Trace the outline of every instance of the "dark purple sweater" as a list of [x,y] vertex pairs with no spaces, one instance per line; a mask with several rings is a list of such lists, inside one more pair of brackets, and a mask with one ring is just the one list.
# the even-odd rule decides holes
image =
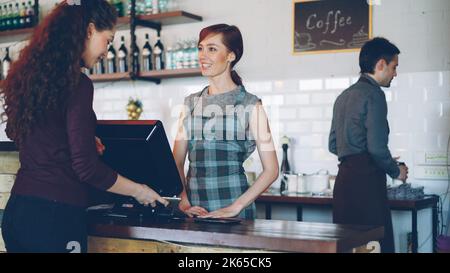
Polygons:
[[93,85],[90,79],[82,73],[79,86],[71,95],[67,105],[62,114],[49,114],[43,121],[36,125],[19,149],[19,157],[21,165],[12,192],[13,194],[33,196],[81,207],[86,207],[88,203],[88,187],[92,186],[101,190],[107,190],[114,184],[117,178],[117,173],[100,161],[96,149],[95,141],[96,117],[92,107],[93,99]]

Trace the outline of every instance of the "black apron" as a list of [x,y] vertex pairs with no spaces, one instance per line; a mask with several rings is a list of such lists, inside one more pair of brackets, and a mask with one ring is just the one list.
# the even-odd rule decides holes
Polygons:
[[384,237],[380,242],[382,253],[395,253],[393,232],[391,215],[388,203],[386,183],[386,173],[377,166],[368,153],[346,156],[341,161],[335,183],[333,195],[333,223],[339,224],[362,225],[373,225],[384,226]]

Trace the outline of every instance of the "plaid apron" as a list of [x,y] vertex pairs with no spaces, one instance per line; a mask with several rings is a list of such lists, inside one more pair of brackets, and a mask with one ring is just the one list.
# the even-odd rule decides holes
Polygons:
[[[187,192],[191,205],[203,207],[209,211],[213,211],[230,205],[249,188],[243,165],[243,163],[256,148],[256,142],[252,139],[249,129],[249,120],[251,112],[243,110],[245,105],[244,99],[248,93],[240,85],[237,89],[223,94],[208,96],[206,87],[194,100],[194,104],[189,107],[192,113],[185,124],[188,134],[188,148],[189,170],[187,174]],[[247,219],[254,219],[256,214],[256,208],[253,202],[236,217]],[[232,111],[226,107],[232,107]]]

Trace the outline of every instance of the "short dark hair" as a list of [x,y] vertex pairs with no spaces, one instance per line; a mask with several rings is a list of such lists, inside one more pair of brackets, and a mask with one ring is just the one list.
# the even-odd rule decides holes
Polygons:
[[374,73],[375,66],[377,62],[381,59],[385,60],[388,65],[393,59],[396,55],[400,54],[400,50],[393,44],[386,39],[381,37],[375,37],[364,44],[361,50],[359,57],[359,65],[361,70],[360,73]]

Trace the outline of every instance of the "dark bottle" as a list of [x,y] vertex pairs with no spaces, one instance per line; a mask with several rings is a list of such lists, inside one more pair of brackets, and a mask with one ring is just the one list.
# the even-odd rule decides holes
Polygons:
[[121,38],[121,45],[118,52],[119,71],[121,73],[128,72],[128,62],[127,60],[128,52],[125,46],[125,39],[123,35]]
[[106,72],[104,61],[105,60],[101,59],[96,63],[95,68],[96,74],[105,74]]
[[22,5],[20,9],[20,19],[19,23],[21,28],[26,27],[26,19],[27,15],[26,10],[26,6],[25,2],[22,2]]
[[150,71],[153,69],[152,58],[152,48],[149,41],[149,34],[147,34],[145,35],[146,41],[142,51],[142,57],[143,67],[143,71]]
[[12,14],[13,26],[14,29],[20,28],[20,14],[19,3],[15,3]]
[[139,56],[140,54],[139,49],[135,41],[131,46],[131,59],[132,71],[136,73],[139,73],[140,69],[140,63]]
[[283,156],[282,163],[280,169],[281,176],[280,193],[282,194],[286,189],[287,182],[287,178],[285,175],[285,174],[289,174],[291,171],[290,166],[288,160],[288,156],[287,149],[288,151],[289,138],[285,137],[283,137],[281,141],[282,141]]
[[287,152],[288,148],[288,144],[284,144],[282,145],[283,153],[283,157],[281,167],[280,169],[281,173],[285,173],[289,174],[290,172],[290,166],[288,160]]
[[161,42],[159,34],[157,37],[157,41],[155,44],[153,48],[154,62],[154,66],[155,70],[162,70],[165,68],[164,63],[164,59],[163,61],[164,55],[164,47],[162,43]]
[[116,52],[112,43],[110,43],[109,46],[106,60],[107,62],[107,73],[115,73],[117,72],[116,59]]
[[6,48],[6,54],[4,58],[3,57],[2,66],[2,79],[6,79],[11,65],[11,60],[9,56],[9,48]]
[[6,17],[7,15],[7,29],[13,29],[13,8],[12,4],[9,4],[8,7]]
[[30,0],[28,3],[28,4],[26,12],[27,17],[26,15],[25,23],[27,27],[30,27],[36,24],[38,22],[36,22],[34,6]]
[[3,8],[4,7],[0,6],[0,31],[6,30],[5,29],[5,12],[4,14]]

